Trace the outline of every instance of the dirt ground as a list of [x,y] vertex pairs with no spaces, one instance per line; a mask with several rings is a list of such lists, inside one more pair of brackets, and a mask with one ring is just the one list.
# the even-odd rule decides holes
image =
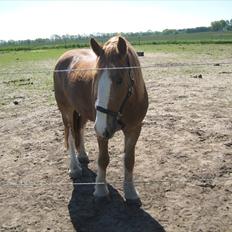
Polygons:
[[[123,137],[121,132],[117,133],[111,141],[109,146],[111,161],[108,169],[107,178],[110,188],[111,200],[104,204],[93,202],[93,186],[74,186],[68,175],[68,157],[63,145],[63,127],[60,114],[54,102],[52,91],[24,93],[23,89],[17,88],[14,93],[5,97],[10,101],[1,108],[0,121],[0,231],[44,231],[117,232],[149,232],[153,231],[184,232],[232,232],[232,65],[209,66],[159,67],[143,70],[149,97],[149,108],[136,151],[135,178],[137,188],[144,206],[140,209],[135,209],[128,207],[124,204],[122,188],[123,168],[122,162],[123,152]],[[77,182],[91,182],[95,180],[96,166],[96,159],[98,151],[92,123],[88,123],[86,130],[86,147],[91,161],[88,167],[84,168],[83,177]],[[181,62],[211,62],[216,60],[201,56],[197,61],[164,53],[146,54],[144,58],[140,58],[143,65],[158,63]],[[221,61],[232,62],[232,57],[227,58]],[[6,89],[8,83],[2,83]]]

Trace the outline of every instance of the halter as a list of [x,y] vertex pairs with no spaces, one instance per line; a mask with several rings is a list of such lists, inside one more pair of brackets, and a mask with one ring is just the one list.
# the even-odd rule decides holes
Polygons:
[[[96,110],[102,113],[104,113],[116,119],[116,120],[121,127],[122,129],[125,126],[123,122],[120,120],[123,114],[122,113],[125,105],[130,96],[132,95],[133,91],[134,80],[131,74],[131,70],[130,68],[128,69],[129,73],[129,84],[127,93],[120,107],[118,112],[115,112],[108,109],[106,109],[100,106],[96,106]],[[130,66],[129,59],[127,56],[127,62],[129,68]]]

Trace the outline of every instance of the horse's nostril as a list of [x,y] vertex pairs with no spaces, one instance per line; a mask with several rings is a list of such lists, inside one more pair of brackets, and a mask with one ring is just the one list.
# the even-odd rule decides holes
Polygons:
[[103,134],[103,135],[105,138],[109,138],[110,136],[110,135],[107,129],[106,129]]

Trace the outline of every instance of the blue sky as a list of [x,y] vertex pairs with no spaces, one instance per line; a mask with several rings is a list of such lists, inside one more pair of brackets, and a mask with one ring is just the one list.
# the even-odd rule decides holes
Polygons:
[[48,38],[53,34],[57,34],[61,35],[66,34],[87,34],[101,32],[134,32],[151,30],[156,31],[161,31],[165,29],[177,29],[201,26],[209,26],[212,21],[223,19],[232,19],[232,1],[228,0],[213,0],[209,1],[205,0],[197,0],[193,1],[189,0],[176,0],[132,1],[134,0],[126,1],[97,1],[83,1],[47,0],[33,1],[7,0],[9,1],[0,0],[0,39],[5,40],[10,40],[44,38]]

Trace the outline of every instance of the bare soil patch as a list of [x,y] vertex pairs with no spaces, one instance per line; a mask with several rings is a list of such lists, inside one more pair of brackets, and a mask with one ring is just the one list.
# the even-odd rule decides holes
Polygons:
[[[232,231],[232,74],[230,65],[190,67],[159,67],[143,70],[149,96],[149,109],[136,150],[135,179],[143,204],[143,208],[138,210],[132,209],[125,206],[122,192],[123,167],[122,163],[123,149],[123,138],[121,133],[117,133],[110,143],[110,155],[111,159],[108,171],[108,181],[110,185],[111,201],[100,206],[95,203],[92,196],[93,186],[74,186],[68,175],[68,159],[63,144],[63,127],[60,115],[52,97],[52,90],[24,92],[18,85],[13,94],[6,93],[0,114],[0,167],[1,171],[0,180],[0,231],[109,231],[146,231],[211,232],[227,232]],[[96,166],[96,159],[98,150],[92,123],[88,123],[86,130],[86,146],[91,162],[85,169],[83,178],[76,181],[83,182],[91,182],[95,180]],[[159,61],[187,62],[168,54],[146,54],[141,60],[143,65],[153,64]],[[15,83],[0,83],[5,88]],[[38,83],[31,79],[27,83],[33,83],[32,88]],[[8,183],[23,183],[24,185],[13,186]],[[200,74],[202,78],[191,78]],[[27,81],[17,81],[22,84]]]

